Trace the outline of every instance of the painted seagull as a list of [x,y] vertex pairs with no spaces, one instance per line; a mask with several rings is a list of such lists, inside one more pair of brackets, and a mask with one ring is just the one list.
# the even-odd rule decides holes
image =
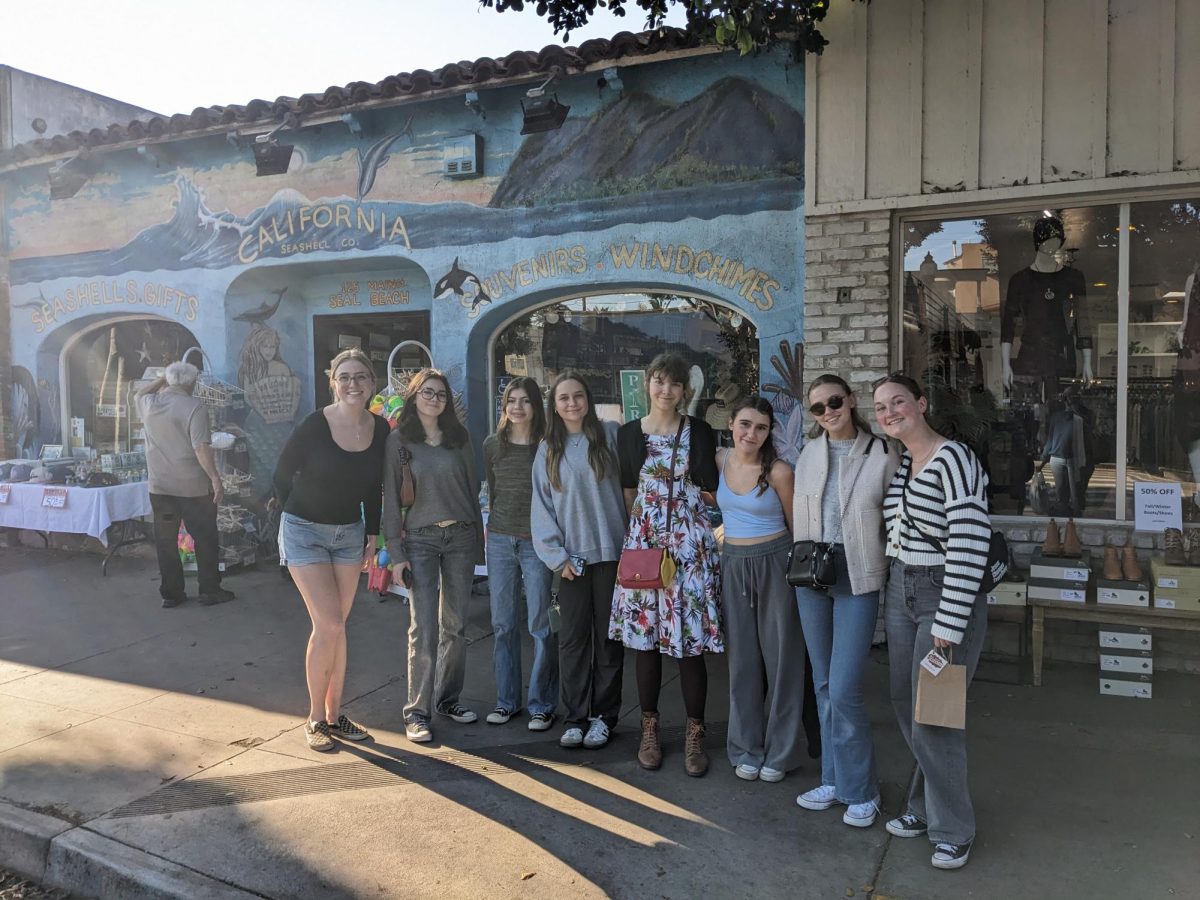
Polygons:
[[287,290],[287,285],[275,292],[276,300],[272,303],[263,303],[258,307],[234,316],[235,321],[262,323],[273,316],[278,309],[283,297]]
[[439,297],[448,291],[452,291],[459,297],[465,296],[463,285],[470,282],[476,286],[477,291],[470,308],[470,312],[475,312],[482,303],[491,303],[491,298],[480,280],[475,274],[463,269],[459,266],[459,258],[456,257],[449,272],[438,281],[433,292],[434,297]]
[[358,148],[358,158],[359,174],[357,190],[360,203],[373,187],[378,170],[390,159],[389,152],[391,148],[400,137],[407,135],[411,140],[413,136],[411,128],[413,117],[410,115],[403,128],[395,134],[386,136],[372,144],[365,153]]

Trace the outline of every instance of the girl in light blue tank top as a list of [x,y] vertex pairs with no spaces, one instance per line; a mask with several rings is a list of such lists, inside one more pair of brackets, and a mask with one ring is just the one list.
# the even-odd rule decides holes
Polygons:
[[794,591],[785,581],[791,543],[791,517],[794,475],[789,465],[777,458],[771,435],[775,417],[768,400],[751,396],[733,408],[730,424],[734,447],[717,452],[721,476],[716,495],[723,517],[724,541],[721,558],[722,600],[730,678],[730,713],[726,754],[739,779],[775,782],[801,763],[805,666],[804,643]]

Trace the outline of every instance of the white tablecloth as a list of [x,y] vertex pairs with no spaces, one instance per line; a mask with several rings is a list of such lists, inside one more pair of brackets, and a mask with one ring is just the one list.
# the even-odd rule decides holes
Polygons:
[[108,487],[91,488],[67,487],[67,504],[61,509],[41,506],[45,484],[6,484],[9,491],[8,503],[0,505],[0,526],[48,532],[81,533],[94,537],[107,547],[106,530],[114,522],[148,516],[152,513],[147,482],[136,482]]

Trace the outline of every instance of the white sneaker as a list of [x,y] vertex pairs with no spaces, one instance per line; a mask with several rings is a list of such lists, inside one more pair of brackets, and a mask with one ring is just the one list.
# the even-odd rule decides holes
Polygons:
[[406,738],[412,742],[419,743],[424,743],[432,741],[433,737],[432,733],[427,723],[422,720],[416,719],[406,722]]
[[879,798],[863,803],[849,805],[843,816],[843,823],[854,827],[865,828],[870,827],[876,819],[879,811]]
[[821,811],[829,809],[837,803],[835,785],[822,785],[800,795],[796,799],[796,803],[803,808],[816,811]]
[[782,781],[785,776],[785,772],[764,765],[759,772],[759,776],[760,780],[770,783],[776,783]]
[[741,764],[735,767],[735,775],[740,779],[748,781],[752,781],[757,780],[760,776],[760,768],[750,764]]
[[502,707],[498,707],[486,716],[487,723],[497,725],[506,724],[513,716],[514,713]]
[[582,729],[578,727],[569,727],[563,733],[560,738],[560,746],[567,748],[576,748],[584,744],[584,734]]
[[607,744],[610,736],[610,732],[608,727],[602,718],[596,717],[591,720],[591,725],[586,735],[583,740],[583,746],[589,749],[599,749]]

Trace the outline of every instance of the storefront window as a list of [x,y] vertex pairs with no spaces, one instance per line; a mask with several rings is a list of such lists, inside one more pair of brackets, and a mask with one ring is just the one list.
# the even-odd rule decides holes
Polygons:
[[623,422],[645,414],[645,394],[640,375],[656,354],[668,351],[679,353],[692,364],[692,413],[706,418],[717,429],[727,428],[728,408],[737,398],[758,390],[758,341],[755,326],[738,311],[706,299],[671,294],[631,293],[579,297],[536,308],[505,327],[495,339],[493,352],[494,392],[496,402],[510,378],[528,375],[546,388],[560,372],[570,368],[586,378],[601,417]]
[[1117,375],[1113,350],[1117,328],[1119,206],[1112,205],[990,215],[966,219],[905,222],[903,229],[904,249],[902,368],[925,384],[930,395],[931,419],[940,432],[972,446],[988,470],[993,513],[1010,515],[1109,518],[1116,516],[1117,452]]
[[1127,490],[1126,518],[1134,518],[1133,490],[1136,482],[1179,483],[1182,487],[1184,521],[1200,521],[1199,497],[1196,484],[1200,479],[1200,280],[1197,275],[1200,260],[1200,200],[1131,203],[1129,228],[1130,248],[1128,351]]

